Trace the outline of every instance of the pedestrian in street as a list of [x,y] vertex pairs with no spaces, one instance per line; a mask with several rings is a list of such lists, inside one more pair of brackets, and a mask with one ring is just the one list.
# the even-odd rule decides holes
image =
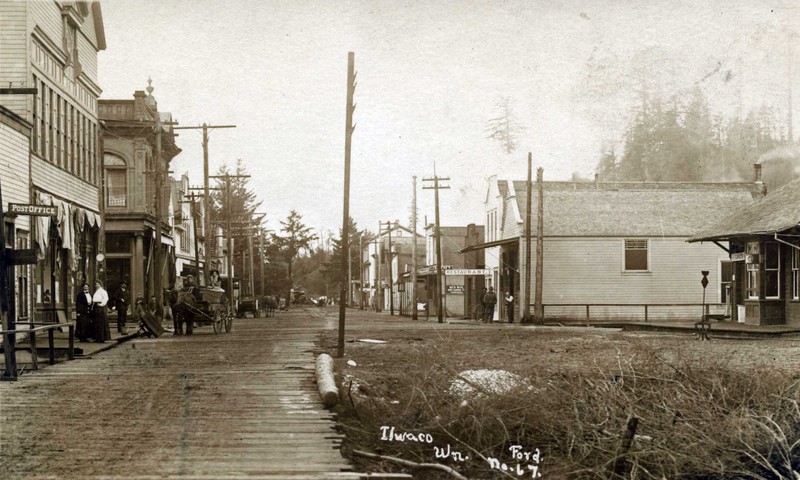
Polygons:
[[509,325],[510,324],[514,323],[514,298],[511,292],[506,292],[505,298],[504,298],[506,309],[508,321]]
[[497,302],[497,296],[495,292],[493,287],[489,287],[488,292],[484,296],[483,301],[484,305],[485,323],[489,323],[493,321],[494,312],[495,306]]
[[127,289],[127,285],[124,281],[120,283],[119,287],[115,292],[111,302],[117,313],[117,329],[118,333],[123,334],[127,333],[126,327],[128,308],[130,301],[130,293]]
[[92,327],[92,310],[93,300],[87,283],[83,283],[80,290],[76,296],[75,302],[76,318],[76,330],[75,334],[80,342],[86,342],[89,337],[93,338]]
[[95,291],[92,297],[93,305],[94,338],[97,343],[103,343],[111,338],[107,315],[107,305],[109,301],[109,297],[107,292],[100,281],[95,281]]

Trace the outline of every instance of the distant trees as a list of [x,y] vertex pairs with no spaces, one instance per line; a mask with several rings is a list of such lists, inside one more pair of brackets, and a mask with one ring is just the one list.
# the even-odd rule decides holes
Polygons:
[[292,266],[294,261],[303,250],[307,252],[311,250],[311,242],[315,240],[317,236],[311,232],[311,228],[302,223],[302,217],[297,211],[292,210],[285,221],[280,221],[282,235],[272,234],[272,241],[278,248],[287,264],[288,285],[287,298],[287,306],[291,299],[290,291],[293,286]]
[[[773,151],[786,143],[785,129],[773,110],[767,107],[748,113],[746,117],[725,120],[720,116],[712,114],[706,98],[698,87],[689,92],[675,95],[666,100],[655,96],[644,98],[640,108],[636,110],[626,130],[623,153],[619,156],[612,148],[602,153],[596,171],[605,179],[635,181],[713,181],[750,180],[753,163],[772,150],[774,158],[783,157],[790,154]],[[772,182],[790,180],[783,171]],[[776,170],[771,164],[769,171]]]
[[517,148],[519,139],[518,138],[524,129],[515,117],[512,110],[510,97],[505,97],[500,99],[497,105],[497,112],[495,117],[488,120],[487,127],[487,138],[497,140],[506,154],[513,153]]

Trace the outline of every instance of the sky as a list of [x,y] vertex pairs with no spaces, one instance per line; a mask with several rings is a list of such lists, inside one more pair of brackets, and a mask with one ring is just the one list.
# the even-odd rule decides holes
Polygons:
[[[347,54],[354,51],[357,80],[351,160],[350,214],[359,227],[377,231],[379,222],[397,220],[409,226],[413,190],[411,177],[416,176],[420,227],[434,219],[433,191],[420,188],[435,174],[449,178],[450,189],[440,191],[441,224],[449,226],[484,223],[483,203],[490,177],[525,179],[529,151],[535,168],[543,167],[545,180],[568,180],[574,172],[591,179],[602,151],[619,147],[645,77],[651,88],[670,94],[698,87],[707,93],[713,113],[725,116],[767,104],[786,119],[789,56],[796,80],[800,54],[788,38],[800,11],[795,2],[719,1],[702,2],[664,1],[382,1],[102,0],[107,49],[99,54],[99,80],[105,99],[130,98],[152,78],[159,110],[171,112],[181,126],[235,124],[237,128],[212,130],[209,143],[210,172],[241,159],[251,177],[249,185],[263,203],[258,211],[267,213],[266,227],[277,231],[292,209],[318,234],[337,235],[342,226]],[[170,165],[176,176],[187,172],[193,185],[202,185],[202,136],[199,130],[180,130],[177,144],[183,151]],[[497,116],[502,99],[507,98],[519,129],[517,149],[508,155],[487,133],[488,120]],[[800,92],[793,79],[795,111]]]

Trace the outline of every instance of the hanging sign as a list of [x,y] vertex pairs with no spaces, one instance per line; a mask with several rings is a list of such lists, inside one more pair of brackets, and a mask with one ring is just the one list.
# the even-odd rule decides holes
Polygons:
[[746,253],[744,252],[739,252],[735,253],[732,253],[730,256],[731,261],[737,262],[738,261],[744,261],[746,257]]
[[447,285],[447,294],[463,295],[464,293],[464,286],[462,285]]
[[476,275],[491,276],[491,271],[484,269],[449,269],[444,271],[445,275],[451,276],[456,275],[461,276]]
[[9,208],[7,213],[11,214],[35,216],[50,216],[55,217],[58,213],[58,206],[51,206],[27,204],[9,203]]

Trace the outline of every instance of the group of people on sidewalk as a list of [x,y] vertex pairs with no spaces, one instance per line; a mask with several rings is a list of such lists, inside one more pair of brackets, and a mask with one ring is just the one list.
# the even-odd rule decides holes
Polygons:
[[[95,293],[91,293],[88,283],[82,284],[81,290],[77,295],[75,301],[75,308],[77,316],[76,330],[75,335],[82,342],[86,342],[91,339],[98,343],[103,343],[111,339],[111,332],[107,316],[109,308],[117,313],[117,333],[122,334],[127,333],[126,325],[128,310],[130,302],[130,295],[126,283],[122,282],[117,290],[110,296],[100,281],[95,281]],[[137,304],[143,302],[138,298]]]
[[[493,321],[495,308],[498,299],[493,287],[489,287],[488,290],[484,287],[483,292],[482,300],[483,310],[483,316],[482,321],[485,323],[489,323]],[[506,292],[504,299],[508,323],[514,323],[514,298],[511,292]]]

